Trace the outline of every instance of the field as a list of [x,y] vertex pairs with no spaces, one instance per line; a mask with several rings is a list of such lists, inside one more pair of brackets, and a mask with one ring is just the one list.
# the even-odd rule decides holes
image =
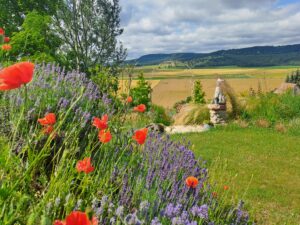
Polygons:
[[[228,197],[228,201],[240,199],[243,199],[252,211],[259,224],[291,224],[295,225],[300,223],[300,195],[299,191],[300,181],[300,165],[299,150],[300,142],[299,137],[287,134],[282,134],[269,129],[227,127],[229,128],[221,128],[201,134],[189,134],[184,137],[193,142],[193,148],[196,155],[207,160],[207,164],[210,171],[211,180],[216,182],[221,197],[226,194],[222,189],[224,185],[229,185],[228,195],[234,199]],[[175,139],[181,139],[181,136],[174,136]]]
[[[157,66],[148,66],[146,67],[136,68],[133,77],[136,78],[138,74],[142,72],[147,80],[150,82],[153,89],[152,97],[153,103],[169,108],[173,106],[178,101],[182,100],[191,95],[192,91],[193,81],[196,79],[201,79],[203,88],[206,93],[206,98],[211,99],[213,95],[215,87],[215,80],[220,77],[226,79],[233,88],[237,94],[244,93],[248,93],[250,88],[257,90],[259,85],[263,91],[271,91],[278,87],[284,80],[288,74],[297,69],[297,67],[274,67],[252,68],[243,68],[233,67],[201,69],[162,69]],[[127,81],[122,80],[120,86],[121,92],[125,89]],[[134,79],[132,86],[137,83]]]

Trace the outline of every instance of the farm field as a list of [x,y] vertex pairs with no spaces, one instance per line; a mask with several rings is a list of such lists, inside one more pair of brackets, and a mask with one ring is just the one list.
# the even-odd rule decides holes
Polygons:
[[[140,67],[136,68],[133,78],[132,86],[136,86],[136,80],[134,80],[141,71],[149,82],[150,82],[153,89],[152,98],[153,103],[159,105],[170,108],[177,102],[191,95],[193,83],[194,79],[200,79],[202,83],[203,89],[206,93],[206,98],[211,99],[214,92],[216,79],[220,77],[226,79],[233,88],[237,94],[248,93],[249,89],[252,88],[256,91],[260,85],[262,91],[266,92],[271,91],[278,87],[283,82],[287,75],[296,70],[299,67],[274,67],[252,68],[243,68],[233,67],[201,69],[159,69],[158,66],[148,66],[144,67]],[[121,92],[126,92],[126,86],[128,86],[128,80],[120,80],[120,86]]]
[[[300,166],[299,150],[300,142],[299,137],[288,134],[282,134],[270,129],[256,128],[240,128],[229,126],[230,127],[216,129],[200,134],[186,134],[184,137],[193,144],[193,149],[197,157],[200,157],[207,161],[207,165],[210,171],[211,182],[216,182],[217,190],[220,198],[231,196],[232,198],[227,197],[228,202],[243,199],[248,207],[258,221],[258,224],[289,224],[294,225],[299,224],[300,218],[300,194],[299,190],[300,182]],[[226,193],[223,189],[223,185],[228,185],[230,189]],[[172,137],[178,140],[183,137],[176,135]]]

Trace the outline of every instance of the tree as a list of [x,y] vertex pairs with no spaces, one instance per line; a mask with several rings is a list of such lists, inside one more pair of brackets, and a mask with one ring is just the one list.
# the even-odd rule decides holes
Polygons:
[[55,28],[58,32],[60,37],[65,44],[61,47],[60,51],[67,63],[74,68],[77,68],[89,74],[89,68],[94,68],[96,65],[111,68],[113,72],[115,68],[123,62],[126,56],[126,51],[123,49],[122,44],[117,41],[117,37],[122,34],[123,30],[120,27],[120,11],[119,0],[61,0],[60,4],[54,17],[54,22]]
[[51,17],[47,15],[43,15],[34,10],[26,15],[24,22],[21,27],[20,31],[13,33],[11,43],[13,47],[11,53],[14,58],[30,58],[31,60],[44,61],[54,61],[56,57],[56,51],[60,45],[60,39],[51,31],[50,27],[51,21]]
[[202,104],[205,103],[205,93],[202,89],[201,81],[199,80],[198,80],[194,82],[193,93],[193,97],[194,103]]
[[59,0],[0,0],[0,26],[3,27],[8,35],[12,34],[14,32],[18,31],[22,24],[23,24],[24,20],[26,14],[34,10],[38,12],[43,15],[53,15],[56,9],[57,4]]
[[138,81],[136,87],[132,89],[131,89],[129,94],[133,97],[133,105],[145,104],[147,107],[148,108],[150,107],[151,99],[151,95],[152,89],[150,84],[145,79],[142,73],[138,77]]

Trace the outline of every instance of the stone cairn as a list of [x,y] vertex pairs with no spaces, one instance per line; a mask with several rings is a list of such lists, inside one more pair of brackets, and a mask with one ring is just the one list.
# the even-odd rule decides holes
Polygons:
[[218,78],[215,91],[214,98],[211,104],[208,105],[208,107],[210,111],[210,122],[215,125],[220,124],[225,124],[226,122],[227,117],[226,108],[226,99],[224,94],[222,90],[222,85],[223,87],[224,80]]

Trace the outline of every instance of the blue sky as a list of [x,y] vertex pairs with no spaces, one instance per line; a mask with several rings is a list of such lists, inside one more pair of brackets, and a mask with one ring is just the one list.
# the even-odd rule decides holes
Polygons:
[[226,49],[265,45],[283,45],[300,43],[300,0],[119,0],[122,8],[121,21],[125,33],[119,38],[128,51],[128,58],[135,58],[145,54],[158,53],[187,52],[209,52],[222,49]]

